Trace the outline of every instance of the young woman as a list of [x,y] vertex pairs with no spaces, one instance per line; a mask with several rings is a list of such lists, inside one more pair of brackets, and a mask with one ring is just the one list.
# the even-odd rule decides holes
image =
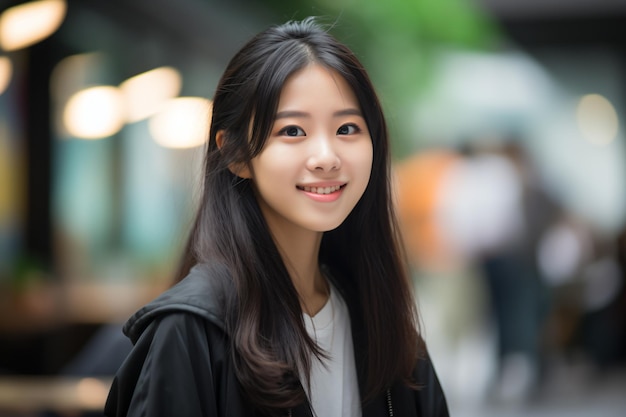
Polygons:
[[176,285],[136,313],[125,325],[125,332],[136,345],[114,379],[105,410],[108,416],[365,416],[448,416],[446,401],[418,331],[416,310],[399,243],[390,190],[390,161],[385,121],[369,77],[352,52],[315,24],[312,19],[271,28],[252,39],[232,58],[216,90],[205,164],[203,194]]

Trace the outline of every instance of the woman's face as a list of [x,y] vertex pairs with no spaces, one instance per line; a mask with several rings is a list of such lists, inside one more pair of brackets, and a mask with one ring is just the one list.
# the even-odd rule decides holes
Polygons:
[[355,95],[345,80],[336,71],[315,64],[306,67],[292,75],[285,84],[281,93],[273,127],[262,151],[250,161],[250,170],[246,176],[250,177],[255,185],[259,204],[270,229],[275,233],[279,231],[292,231],[296,228],[317,232],[332,230],[342,223],[358,202],[367,186],[370,177],[373,155],[372,140]]

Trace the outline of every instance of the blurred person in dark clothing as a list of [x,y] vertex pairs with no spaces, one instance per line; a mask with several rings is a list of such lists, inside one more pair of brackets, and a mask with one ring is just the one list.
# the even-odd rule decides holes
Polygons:
[[520,226],[507,242],[486,252],[481,263],[491,294],[492,305],[495,315],[498,335],[500,362],[500,374],[497,386],[500,399],[506,401],[524,400],[530,395],[538,380],[542,356],[542,339],[544,322],[548,314],[550,299],[549,290],[542,275],[537,256],[537,250],[546,230],[560,218],[561,210],[536,178],[524,149],[516,142],[507,142],[498,152],[512,163],[520,180],[519,213]]

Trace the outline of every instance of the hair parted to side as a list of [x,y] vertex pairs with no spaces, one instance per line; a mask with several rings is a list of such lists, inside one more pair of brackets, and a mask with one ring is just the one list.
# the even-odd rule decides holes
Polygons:
[[[270,413],[302,403],[307,398],[299,380],[308,378],[311,364],[311,352],[321,359],[325,356],[307,334],[297,293],[258,206],[251,181],[233,175],[232,167],[245,166],[262,151],[273,124],[282,88],[289,77],[297,71],[313,63],[327,67],[342,75],[356,95],[373,142],[372,176],[362,198],[341,226],[324,234],[320,251],[320,262],[335,272],[340,286],[356,294],[359,303],[358,320],[365,325],[364,346],[354,346],[367,352],[365,362],[357,365],[365,374],[364,403],[401,379],[411,386],[410,375],[422,349],[416,310],[393,211],[390,184],[390,157],[387,128],[380,104],[366,71],[351,50],[331,36],[311,18],[270,28],[251,39],[230,61],[217,87],[213,102],[213,111],[205,161],[203,193],[178,277],[182,279],[196,262],[222,262],[230,269],[236,292],[226,316],[227,329],[231,336],[237,376],[249,399],[258,408]],[[216,139],[218,132],[223,132],[219,148]]]

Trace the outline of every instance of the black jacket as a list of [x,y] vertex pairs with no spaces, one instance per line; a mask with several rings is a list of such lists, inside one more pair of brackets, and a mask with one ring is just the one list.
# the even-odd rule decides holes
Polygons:
[[[186,278],[134,314],[124,326],[124,332],[134,344],[133,349],[116,374],[105,407],[105,416],[121,416],[218,417],[261,416],[246,399],[236,377],[230,353],[229,337],[224,331],[223,314],[226,294],[233,289],[225,267],[218,265],[197,265]],[[431,362],[427,358],[419,361],[414,373],[415,380],[424,387],[416,392],[400,384],[396,385],[388,392],[363,406],[363,417],[399,416],[446,417],[448,413],[446,401]],[[311,416],[308,404],[290,411],[292,416]],[[354,301],[342,293],[349,307]],[[357,363],[362,349],[354,349]],[[357,321],[352,319],[353,335],[358,335],[354,328]],[[361,380],[363,372],[358,372]]]

